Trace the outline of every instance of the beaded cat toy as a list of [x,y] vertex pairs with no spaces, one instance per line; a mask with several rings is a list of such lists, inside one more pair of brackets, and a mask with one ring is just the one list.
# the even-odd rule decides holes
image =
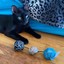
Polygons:
[[38,48],[37,47],[33,47],[29,48],[25,47],[23,41],[19,40],[17,40],[14,45],[14,49],[18,51],[20,51],[24,49],[25,48],[29,49],[29,53],[33,55],[34,55],[38,52],[43,52],[44,57],[49,60],[53,60],[59,55],[60,51],[56,53],[56,51],[52,48],[48,48],[43,51],[38,51]]

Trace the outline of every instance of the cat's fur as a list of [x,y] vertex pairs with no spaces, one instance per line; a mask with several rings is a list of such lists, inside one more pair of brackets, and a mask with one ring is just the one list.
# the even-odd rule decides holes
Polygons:
[[20,33],[24,31],[32,35],[37,38],[41,38],[42,37],[38,34],[34,32],[35,31],[31,29],[29,25],[29,20],[30,22],[29,18],[31,18],[29,16],[28,9],[27,5],[20,10],[15,6],[13,5],[11,9],[11,10],[13,14],[14,15],[0,15],[0,33],[2,33],[9,37],[10,37],[16,40],[20,40],[24,42],[24,44],[28,44],[28,40],[25,38],[19,35],[18,33]]

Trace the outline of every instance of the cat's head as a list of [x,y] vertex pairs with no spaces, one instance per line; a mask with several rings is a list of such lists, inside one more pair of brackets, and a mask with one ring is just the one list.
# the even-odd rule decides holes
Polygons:
[[26,4],[20,11],[14,4],[11,9],[12,12],[15,16],[17,20],[21,22],[25,25],[29,22],[29,17],[28,8],[28,4]]

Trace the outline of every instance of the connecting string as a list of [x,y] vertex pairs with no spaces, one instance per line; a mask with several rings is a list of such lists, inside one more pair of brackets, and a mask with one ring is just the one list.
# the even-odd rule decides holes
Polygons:
[[[30,48],[23,46],[28,49]],[[40,52],[45,52],[43,51],[37,51]]]
[[30,48],[23,46],[28,49]]
[[45,52],[43,51],[37,51],[40,52]]

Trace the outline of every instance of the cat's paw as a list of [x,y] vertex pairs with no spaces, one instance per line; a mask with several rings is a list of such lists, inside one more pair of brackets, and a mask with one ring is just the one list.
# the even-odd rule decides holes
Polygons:
[[40,39],[41,37],[42,36],[38,34],[36,38]]
[[24,42],[24,44],[28,44],[29,43],[27,39],[25,39]]
[[38,39],[42,38],[41,37],[41,35],[37,34],[35,34],[34,37]]

